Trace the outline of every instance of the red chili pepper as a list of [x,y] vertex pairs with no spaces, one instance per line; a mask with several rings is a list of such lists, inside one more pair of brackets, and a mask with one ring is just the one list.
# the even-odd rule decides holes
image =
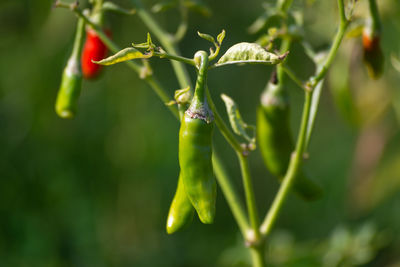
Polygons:
[[381,75],[383,71],[384,59],[383,53],[380,44],[380,35],[371,36],[368,32],[368,30],[364,30],[362,37],[363,47],[363,55],[364,61],[367,67],[369,75],[374,79],[378,79]]
[[[104,59],[107,55],[108,51],[106,46],[99,37],[93,29],[88,28],[86,32],[86,42],[85,42],[81,59],[82,71],[84,78],[88,79],[92,79],[99,75],[101,69],[101,65],[96,64],[92,62],[92,60],[97,61]],[[111,31],[106,29],[105,32],[109,38],[111,35]]]

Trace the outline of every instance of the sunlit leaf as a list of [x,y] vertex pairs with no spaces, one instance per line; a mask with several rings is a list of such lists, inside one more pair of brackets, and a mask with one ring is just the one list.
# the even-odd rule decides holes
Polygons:
[[229,48],[225,54],[218,60],[216,66],[221,66],[229,64],[263,64],[270,65],[277,64],[281,62],[286,58],[287,54],[279,55],[269,52],[258,44],[254,43],[250,43],[242,42],[235,45]]
[[111,65],[122,62],[134,59],[139,59],[148,58],[152,57],[153,53],[151,52],[144,54],[138,50],[134,48],[130,47],[131,48],[126,48],[109,57],[99,61],[93,61],[94,63],[102,65]]
[[310,139],[318,109],[319,102],[324,80],[321,80],[316,86],[314,89],[314,90],[311,102],[310,115],[309,115],[306,139],[306,146],[307,148]]
[[244,138],[249,142],[254,143],[254,137],[251,137],[247,134],[246,129],[249,128],[255,128],[248,125],[243,121],[236,103],[228,96],[224,94],[221,94],[221,97],[225,104],[229,120],[234,133]]
[[221,43],[222,45],[222,43],[224,39],[226,34],[225,30],[221,30],[223,31],[219,34],[218,33],[217,40],[220,45]]
[[211,35],[203,33],[197,32],[198,36],[201,37],[201,38],[206,40],[214,44],[215,42],[214,36],[213,38]]

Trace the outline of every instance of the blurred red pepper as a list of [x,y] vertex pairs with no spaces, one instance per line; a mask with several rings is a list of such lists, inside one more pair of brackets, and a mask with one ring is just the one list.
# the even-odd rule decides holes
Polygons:
[[[85,42],[81,58],[82,72],[85,79],[93,79],[99,75],[101,69],[101,65],[96,64],[92,62],[92,60],[97,61],[104,59],[107,56],[108,50],[106,46],[93,29],[87,27],[86,34],[86,42]],[[111,31],[108,29],[106,29],[105,32],[108,37],[111,37]]]
[[368,34],[368,30],[364,30],[362,37],[363,47],[363,55],[364,63],[366,64],[369,75],[374,79],[378,79],[382,75],[383,71],[384,63],[384,58],[380,43],[380,35],[374,35]]

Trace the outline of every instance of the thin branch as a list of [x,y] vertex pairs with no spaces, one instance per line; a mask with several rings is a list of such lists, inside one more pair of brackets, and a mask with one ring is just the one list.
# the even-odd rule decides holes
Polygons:
[[250,171],[247,157],[241,153],[237,153],[238,159],[239,159],[244,188],[246,199],[247,208],[252,230],[253,230],[251,234],[247,234],[247,239],[248,245],[258,245],[260,238],[259,224],[259,220],[256,203],[252,180]]
[[153,52],[154,56],[157,56],[161,58],[165,58],[173,60],[180,62],[185,63],[189,65],[196,66],[196,65],[193,59],[184,57],[178,55],[174,55],[167,53]]
[[324,78],[336,55],[339,47],[343,39],[346,30],[348,26],[349,22],[346,18],[345,13],[343,0],[338,0],[339,12],[340,18],[340,22],[338,31],[334,39],[333,44],[326,59],[321,68],[319,68],[319,72],[313,77],[311,77],[308,86],[312,89]]
[[282,68],[284,72],[288,75],[291,80],[295,82],[296,85],[300,88],[304,90],[307,90],[303,83],[296,75],[292,70],[287,67],[283,66]]

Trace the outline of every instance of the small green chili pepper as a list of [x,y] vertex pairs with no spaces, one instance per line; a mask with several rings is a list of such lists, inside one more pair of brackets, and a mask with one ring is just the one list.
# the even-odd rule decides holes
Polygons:
[[[278,83],[277,78],[274,74],[267,86],[261,97],[261,105],[257,111],[257,138],[262,155],[266,165],[270,172],[281,180],[285,174],[290,160],[291,154],[294,150],[294,145],[290,131],[289,122],[289,109],[287,92],[282,88],[281,83]],[[307,200],[313,200],[319,197],[322,191],[315,183],[305,177],[304,173],[300,170],[298,175],[295,179],[294,186],[294,190],[302,197]]]
[[80,94],[82,82],[82,77],[80,59],[83,44],[84,28],[84,23],[83,19],[79,19],[74,43],[73,50],[66,66],[63,72],[61,84],[57,97],[55,108],[58,115],[63,118],[71,118],[75,115],[77,107],[77,102]]
[[193,217],[194,211],[193,207],[186,193],[183,182],[182,178],[180,175],[177,188],[175,195],[171,204],[168,216],[166,228],[168,234],[171,234],[179,230],[191,222]]
[[181,170],[181,174],[187,196],[196,210],[201,221],[206,224],[212,223],[215,215],[216,187],[216,182],[214,177],[211,159],[212,151],[213,115],[207,104],[206,95],[206,79],[208,64],[208,54],[204,51],[200,51],[195,54],[194,59],[199,69],[194,95],[191,104],[185,113],[182,119],[179,135],[179,162]]

